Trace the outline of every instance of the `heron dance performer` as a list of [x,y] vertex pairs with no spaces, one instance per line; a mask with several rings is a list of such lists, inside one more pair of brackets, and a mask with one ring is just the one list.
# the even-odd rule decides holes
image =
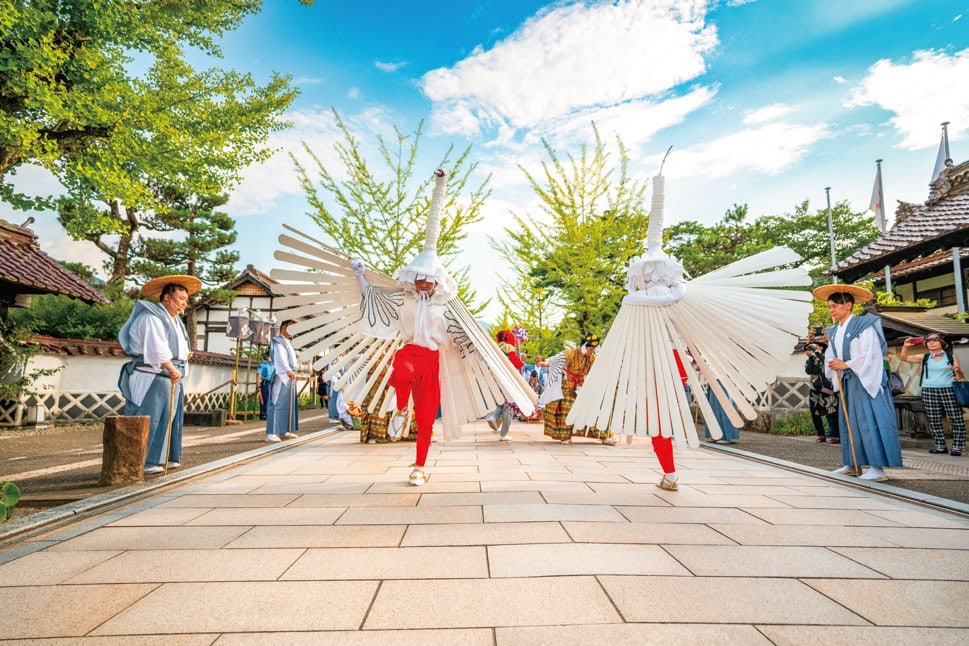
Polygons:
[[[781,246],[736,262],[695,279],[684,281],[682,263],[662,250],[664,186],[661,165],[660,174],[653,178],[653,197],[644,255],[631,260],[627,273],[627,294],[567,420],[577,426],[593,426],[622,434],[650,435],[664,474],[658,487],[675,491],[678,478],[672,456],[672,445],[697,447],[699,443],[674,350],[680,355],[689,354],[730,421],[738,427],[757,416],[751,402],[776,379],[791,353],[811,311],[810,294],[777,287],[810,285],[810,278],[803,268],[763,272],[775,267],[800,261],[798,254]],[[713,439],[724,437],[705,396],[695,397]],[[684,370],[692,393],[703,393],[695,370]]]
[[[860,479],[880,482],[889,479],[883,467],[902,467],[902,460],[895,411],[884,362],[887,346],[879,317],[870,315],[853,316],[852,309],[856,302],[865,303],[873,298],[872,291],[852,285],[833,284],[816,288],[813,292],[814,297],[826,303],[835,324],[827,330],[827,337],[831,342],[826,351],[826,374],[838,392],[841,404],[839,418],[841,428],[846,430],[841,439],[843,465],[835,473],[860,476]],[[860,466],[868,465],[870,469],[861,475]]]
[[569,348],[549,359],[549,373],[548,386],[539,398],[539,402],[543,407],[544,434],[564,444],[571,444],[573,437],[589,437],[601,440],[602,444],[613,445],[618,444],[609,428],[599,429],[582,426],[577,428],[568,422],[567,418],[579,391],[596,360],[596,353],[600,343],[600,336],[591,333],[585,335],[582,344],[579,348]]
[[278,240],[292,251],[276,251],[276,258],[314,271],[272,270],[273,278],[297,282],[279,287],[291,296],[281,299],[287,316],[301,321],[293,326],[294,344],[306,356],[320,356],[313,369],[329,365],[325,377],[344,371],[336,383],[348,401],[360,401],[376,384],[377,392],[368,405],[368,412],[391,413],[388,432],[399,437],[408,425],[409,415],[414,414],[418,433],[416,456],[408,481],[418,487],[428,479],[425,469],[436,413],[440,407],[444,439],[458,438],[461,424],[481,419],[499,404],[509,400],[531,415],[537,398],[522,376],[515,370],[457,296],[457,285],[437,256],[436,248],[446,197],[447,172],[439,170],[434,173],[434,186],[422,252],[410,263],[399,271],[395,280],[288,226],[299,238],[283,235]]
[[189,297],[200,289],[201,281],[194,276],[170,275],[151,280],[141,288],[142,296],[158,299],[160,303],[144,300],[137,301],[129,318],[119,332],[119,341],[125,354],[134,358],[122,367],[118,385],[126,401],[124,412],[125,416],[150,416],[151,422],[144,472],[150,474],[166,472],[170,468],[179,468],[181,458],[184,396],[183,379],[187,373],[187,363],[190,347],[187,331],[180,317],[188,304]]

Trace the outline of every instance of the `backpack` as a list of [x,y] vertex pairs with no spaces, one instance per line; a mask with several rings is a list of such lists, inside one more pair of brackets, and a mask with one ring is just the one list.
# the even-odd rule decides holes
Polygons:
[[888,372],[890,393],[894,396],[903,394],[906,390],[905,384],[897,372]]

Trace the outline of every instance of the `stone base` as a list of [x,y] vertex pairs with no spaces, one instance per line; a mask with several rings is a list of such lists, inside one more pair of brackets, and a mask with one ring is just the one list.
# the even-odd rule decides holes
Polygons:
[[144,481],[144,469],[150,425],[150,416],[109,416],[104,419],[102,468],[99,482],[99,486],[116,486],[136,483]]

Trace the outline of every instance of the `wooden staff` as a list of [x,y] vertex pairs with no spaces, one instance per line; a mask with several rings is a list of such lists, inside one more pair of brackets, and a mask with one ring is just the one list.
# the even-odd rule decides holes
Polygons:
[[172,431],[174,415],[175,380],[171,380],[171,388],[169,412],[169,418],[166,445],[166,451],[163,475],[167,475],[169,461],[172,436]]
[[849,443],[851,452],[854,470],[854,477],[861,476],[861,471],[858,464],[853,441],[852,431],[845,398],[840,374],[841,370],[835,370],[841,405],[844,412],[844,419],[847,427]]

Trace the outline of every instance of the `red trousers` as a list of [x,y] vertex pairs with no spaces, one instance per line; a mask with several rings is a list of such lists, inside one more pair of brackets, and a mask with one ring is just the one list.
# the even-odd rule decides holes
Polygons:
[[414,403],[414,414],[418,432],[416,452],[416,466],[424,467],[430,445],[433,426],[440,403],[439,360],[438,351],[415,345],[409,344],[399,349],[395,355],[389,383],[395,389],[397,410],[405,410],[413,393]]
[[675,466],[673,454],[673,445],[671,437],[665,437],[661,436],[651,436],[652,446],[655,454],[665,474],[675,473]]

